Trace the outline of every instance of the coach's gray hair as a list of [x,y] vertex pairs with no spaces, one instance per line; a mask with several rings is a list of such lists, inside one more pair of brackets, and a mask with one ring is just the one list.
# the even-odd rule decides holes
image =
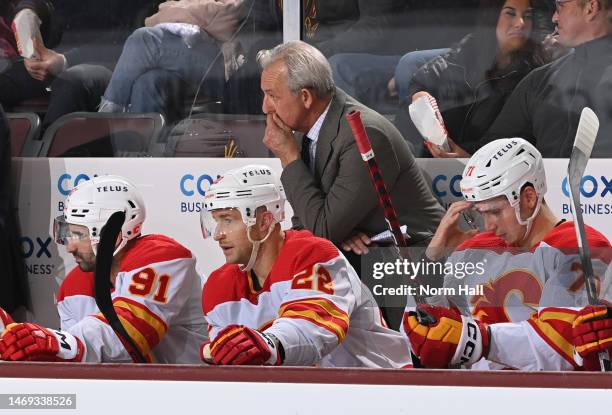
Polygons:
[[322,98],[330,97],[333,94],[335,86],[330,65],[324,55],[316,48],[302,41],[291,41],[280,45],[268,50],[263,50],[258,53],[257,59],[263,69],[266,69],[271,64],[280,60],[284,62],[287,68],[288,80],[288,87],[294,94],[298,94],[301,89],[306,88],[312,89],[317,97]]

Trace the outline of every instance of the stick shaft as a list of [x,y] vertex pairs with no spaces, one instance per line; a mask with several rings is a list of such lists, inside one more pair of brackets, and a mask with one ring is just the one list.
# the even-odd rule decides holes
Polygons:
[[395,240],[396,246],[401,247],[407,247],[407,242],[401,230],[397,214],[383,180],[375,155],[361,119],[359,111],[354,111],[346,116],[356,141],[360,153],[367,167],[373,186],[377,193],[380,205],[383,207],[385,219],[390,230]]

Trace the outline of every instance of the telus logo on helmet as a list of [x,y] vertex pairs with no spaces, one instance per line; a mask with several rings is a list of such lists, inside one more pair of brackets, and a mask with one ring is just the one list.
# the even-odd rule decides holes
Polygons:
[[501,148],[492,158],[497,161],[498,157],[502,157],[503,156],[511,150],[514,146],[518,145],[518,141],[513,140],[512,141],[505,145],[505,147]]
[[271,170],[267,169],[258,169],[254,170],[250,170],[242,173],[244,177],[250,177],[264,175],[271,176],[272,174]]
[[98,193],[105,192],[128,192],[128,188],[125,186],[101,186],[96,188],[98,192]]

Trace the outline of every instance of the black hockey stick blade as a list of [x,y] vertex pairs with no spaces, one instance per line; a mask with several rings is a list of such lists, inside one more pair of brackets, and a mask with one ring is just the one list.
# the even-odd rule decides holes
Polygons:
[[[597,116],[590,108],[585,107],[581,114],[568,166],[568,177],[570,196],[570,203],[578,245],[585,281],[585,286],[589,303],[597,306],[600,302],[598,296],[591,258],[590,248],[587,239],[581,207],[580,189],[581,181],[593,149],[599,128],[599,121]],[[610,361],[608,352],[599,352],[600,367],[603,372],[609,370]]]
[[136,363],[146,363],[147,361],[138,348],[121,323],[113,306],[111,295],[111,270],[116,241],[125,220],[125,212],[115,212],[111,216],[101,231],[97,252],[94,276],[94,295],[98,308],[105,318],[128,352]]

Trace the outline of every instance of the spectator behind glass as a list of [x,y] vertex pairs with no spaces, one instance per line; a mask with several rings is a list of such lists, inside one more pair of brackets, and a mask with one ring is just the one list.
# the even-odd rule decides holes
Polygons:
[[[13,0],[0,2],[0,103],[11,106],[23,100],[41,97],[48,94],[45,88],[48,84],[46,77],[41,75],[41,68],[37,67],[42,58],[39,54],[38,59],[23,59],[19,53],[15,36],[11,27],[13,20],[18,13],[27,9],[31,10],[40,21],[40,30],[43,42],[50,47],[55,46],[61,37],[61,32],[53,19],[53,5],[48,0]],[[49,73],[58,74],[63,68],[64,61],[58,61],[56,65],[45,68]]]
[[[251,1],[237,0],[214,1],[210,0],[183,0],[179,1],[167,1],[159,5],[159,11],[145,20],[146,27],[137,29],[127,40],[110,82],[104,94],[100,107],[100,112],[139,112],[150,111],[159,112],[173,119],[174,111],[168,97],[173,91],[160,91],[155,97],[149,93],[159,87],[159,79],[166,78],[165,72],[175,77],[177,82],[161,89],[171,88],[191,92],[198,91],[203,80],[204,94],[214,98],[220,98],[225,79],[222,52],[228,76],[236,65],[232,65],[237,49],[231,45],[232,38]],[[137,94],[133,86],[145,77],[149,86],[147,94]]]
[[[436,98],[450,137],[465,148],[472,149],[493,122],[510,94],[522,78],[533,69],[547,63],[548,57],[540,43],[533,40],[534,27],[532,3],[528,0],[487,0],[483,2],[479,24],[476,30],[465,37],[447,53],[437,57],[419,69],[413,78],[408,90],[408,95],[414,100],[426,92]],[[397,119],[397,125],[404,136],[417,149],[416,154],[427,155],[424,149],[423,140],[410,119],[406,104]]]

